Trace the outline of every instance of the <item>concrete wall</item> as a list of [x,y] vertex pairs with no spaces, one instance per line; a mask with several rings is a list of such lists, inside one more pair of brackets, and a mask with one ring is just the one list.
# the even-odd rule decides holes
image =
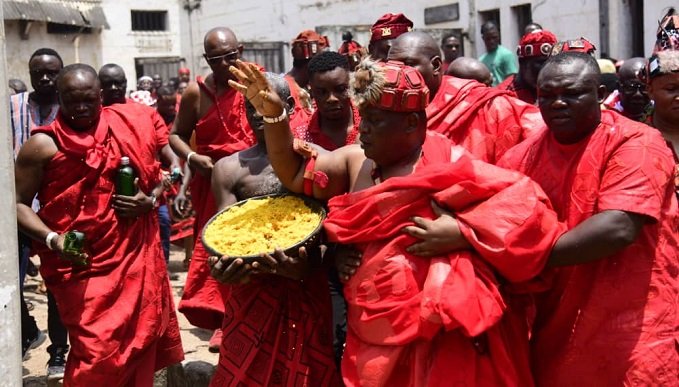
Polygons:
[[7,64],[7,78],[17,78],[23,80],[30,90],[30,80],[28,68],[28,62],[32,53],[39,48],[47,47],[56,50],[62,58],[65,64],[75,63],[76,57],[76,42],[80,62],[88,63],[97,69],[102,63],[101,53],[102,49],[99,31],[94,31],[90,34],[81,34],[78,42],[74,41],[76,34],[47,34],[47,23],[37,22],[32,22],[27,41],[20,38],[18,21],[5,21]]
[[[135,58],[181,56],[180,32],[183,30],[179,20],[180,12],[179,0],[104,0],[102,6],[111,29],[102,31],[102,64],[111,63],[116,63],[124,68],[128,79],[128,89],[134,90],[136,86]],[[168,11],[168,26],[167,31],[131,31],[131,10],[159,11],[164,10]]]

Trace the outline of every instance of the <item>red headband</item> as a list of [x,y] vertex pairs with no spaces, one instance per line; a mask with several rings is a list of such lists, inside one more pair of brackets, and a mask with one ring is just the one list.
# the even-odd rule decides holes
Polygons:
[[554,45],[557,41],[556,37],[552,32],[544,30],[535,30],[535,31],[525,34],[522,38],[517,48],[517,55],[519,58],[540,57],[548,57]]
[[292,43],[292,55],[294,59],[309,59],[319,52],[323,51],[325,48],[329,47],[329,41],[327,37],[319,34],[312,30],[306,30],[301,32]]
[[371,36],[370,43],[387,39],[394,39],[406,32],[412,31],[413,26],[413,22],[401,13],[395,14],[387,13],[378,19],[371,28]]
[[562,41],[555,44],[550,55],[552,56],[556,55],[561,52],[581,52],[589,54],[594,55],[596,48],[587,38],[581,37],[581,38],[573,40]]

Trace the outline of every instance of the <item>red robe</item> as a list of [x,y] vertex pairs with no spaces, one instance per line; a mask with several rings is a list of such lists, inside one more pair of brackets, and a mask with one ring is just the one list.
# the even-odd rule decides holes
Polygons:
[[511,150],[499,164],[526,173],[542,186],[559,214],[559,219],[572,228],[595,214],[608,210],[620,210],[644,215],[649,218],[634,243],[613,256],[594,262],[549,270],[554,277],[552,288],[540,298],[532,348],[536,383],[541,386],[567,386],[676,385],[679,373],[678,334],[679,271],[677,230],[679,219],[672,181],[673,158],[658,131],[609,111],[603,111],[601,123],[589,137],[575,144],[563,145],[556,142],[549,131],[535,137]]
[[521,87],[515,84],[516,74],[512,74],[502,82],[495,87],[499,90],[504,90],[509,92],[512,97],[517,98],[531,105],[535,105],[537,100],[537,96],[535,92],[531,92],[530,90]]
[[152,126],[149,114],[138,114],[125,103],[104,108],[97,128],[86,132],[76,132],[69,128],[60,117],[49,126],[35,129],[33,133],[43,133],[52,137],[57,145],[58,151],[45,169],[38,195],[42,207],[37,214],[49,228],[59,233],[74,230],[85,232],[89,266],[78,266],[62,259],[43,244],[37,242],[34,247],[41,260],[41,274],[57,302],[62,320],[69,333],[71,347],[66,366],[64,385],[82,386],[111,385],[151,385],[154,371],[181,361],[184,356],[170,287],[159,239],[159,228],[155,211],[151,211],[133,220],[119,219],[111,206],[115,176],[122,156],[129,156],[132,165],[138,173],[140,189],[148,194],[160,181],[160,170],[156,155],[158,149],[167,142],[167,132],[160,138],[154,130],[138,130]]
[[[529,368],[527,316],[521,308],[516,307],[499,282],[517,283],[529,280],[540,272],[557,237],[562,232],[544,194],[536,184],[518,173],[501,169],[474,159],[459,147],[452,147],[446,139],[429,136],[423,148],[423,157],[413,175],[395,178],[363,191],[335,197],[329,201],[329,216],[324,225],[330,241],[354,244],[363,252],[362,265],[345,285],[348,322],[347,342],[342,363],[342,372],[346,386],[440,386],[444,385],[529,386],[533,383]],[[431,199],[454,212],[465,236],[474,247],[475,253],[467,250],[432,258],[416,257],[404,250],[417,240],[401,232],[413,216],[435,218],[430,203]]]
[[[329,136],[322,132],[320,125],[320,119],[318,109],[312,115],[308,124],[295,127],[291,124],[290,126],[294,136],[305,141],[318,145],[329,151],[339,148]],[[347,134],[344,145],[348,145],[355,144],[359,135],[359,129],[361,118],[357,108],[352,103],[351,107],[353,116],[353,127]]]
[[543,120],[537,107],[525,103],[509,96],[507,92],[487,87],[477,81],[444,76],[440,88],[426,110],[428,121],[428,129],[445,135],[456,144],[462,146],[479,159],[493,164],[510,148],[545,128]]
[[296,82],[293,77],[286,74],[284,78],[288,84],[290,91],[290,93],[294,100],[295,105],[293,111],[289,117],[290,127],[293,128],[308,125],[312,112],[306,109],[303,103],[300,98],[300,86]]
[[[211,178],[194,173],[191,184],[191,199],[196,216],[194,226],[195,245],[179,309],[186,317],[192,325],[207,329],[217,329],[221,327],[224,313],[224,300],[228,293],[228,287],[222,285],[211,277],[207,259],[209,255],[202,243],[200,236],[204,226],[217,210],[211,187]],[[230,88],[219,96],[215,96],[198,76],[197,83],[207,95],[211,97],[213,103],[209,110],[196,124],[195,131],[196,150],[198,154],[209,156],[215,161],[251,146],[256,142],[252,130],[247,122],[243,95]]]
[[241,386],[337,386],[341,385],[334,357],[332,331],[332,308],[325,269],[316,269],[303,282],[272,275],[254,278],[247,284],[231,286],[231,295],[227,300],[223,329],[223,338],[217,370],[211,382],[212,387]]

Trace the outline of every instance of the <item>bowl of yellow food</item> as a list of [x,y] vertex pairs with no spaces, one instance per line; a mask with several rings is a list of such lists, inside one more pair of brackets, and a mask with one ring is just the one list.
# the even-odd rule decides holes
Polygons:
[[272,254],[276,248],[282,248],[287,255],[296,256],[299,248],[303,246],[309,248],[318,244],[323,221],[326,216],[326,211],[320,203],[310,198],[291,194],[276,194],[255,197],[235,203],[219,212],[208,221],[201,234],[201,240],[207,251],[212,255],[243,259],[246,263],[256,260],[264,253]]

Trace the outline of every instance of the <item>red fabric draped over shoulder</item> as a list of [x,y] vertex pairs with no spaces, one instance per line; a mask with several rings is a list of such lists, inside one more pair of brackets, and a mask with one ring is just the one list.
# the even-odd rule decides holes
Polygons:
[[537,107],[511,97],[508,92],[488,87],[476,81],[444,76],[439,90],[427,108],[428,129],[443,134],[456,144],[462,146],[479,159],[494,164],[507,150],[529,137],[545,129],[545,125]]
[[[564,228],[556,226],[556,217],[540,187],[521,174],[501,169],[471,158],[460,147],[455,147],[447,160],[424,159],[414,175],[390,179],[368,190],[336,197],[329,201],[330,212],[324,226],[331,241],[356,245],[364,253],[361,265],[344,287],[348,306],[348,334],[342,369],[345,384],[349,386],[410,385],[532,385],[528,361],[528,325],[523,310],[512,310],[497,281],[521,282],[530,280],[542,270],[553,244]],[[411,255],[404,249],[416,241],[401,231],[410,221],[411,216],[435,217],[430,204],[431,200],[454,212],[466,237],[474,247],[475,253],[463,251],[439,257],[423,258]],[[431,137],[427,138],[423,152],[430,155]]]
[[[207,262],[208,254],[201,241],[200,235],[205,224],[217,211],[215,202],[211,189],[211,178],[195,173],[191,183],[192,204],[196,214],[194,225],[195,245],[179,309],[187,318],[192,325],[207,329],[218,329],[221,325],[224,312],[224,300],[228,293],[228,287],[221,285],[210,276]],[[208,112],[196,123],[195,134],[196,147],[199,154],[210,156],[215,162],[224,157],[252,146],[255,141],[252,130],[247,122],[243,95],[230,88],[218,96],[206,86],[200,76],[197,81],[201,89],[212,99],[213,103]]]
[[68,127],[60,117],[48,127],[35,128],[34,133],[42,133],[52,137],[57,145],[58,151],[46,168],[38,195],[42,206],[38,214],[47,226],[59,234],[74,229],[84,232],[87,239],[86,247],[91,265],[75,267],[42,244],[34,244],[35,251],[41,258],[41,273],[58,304],[62,320],[68,330],[71,344],[64,381],[70,385],[109,385],[114,382],[122,385],[135,381],[153,379],[153,371],[183,360],[183,353],[171,291],[160,246],[158,224],[154,210],[131,221],[118,218],[111,206],[116,172],[122,156],[128,156],[139,177],[139,188],[148,193],[159,183],[160,173],[156,152],[158,140],[156,130],[137,130],[152,126],[150,115],[139,115],[123,104],[104,108],[97,128],[87,132],[77,132]]

